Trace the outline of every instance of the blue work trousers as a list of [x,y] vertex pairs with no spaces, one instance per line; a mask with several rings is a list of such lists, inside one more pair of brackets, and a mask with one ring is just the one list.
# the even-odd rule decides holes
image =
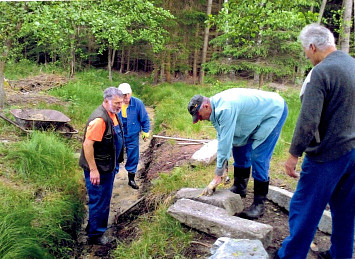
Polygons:
[[283,124],[284,124],[287,117],[288,111],[287,105],[285,101],[284,111],[278,123],[270,134],[264,142],[254,149],[252,149],[252,145],[253,141],[251,136],[247,144],[243,146],[238,147],[234,146],[232,150],[234,162],[234,167],[245,168],[252,167],[252,174],[253,178],[259,181],[264,182],[269,181],[269,171],[270,161],[276,144],[281,132]]
[[125,145],[127,157],[125,165],[125,170],[126,168],[127,172],[134,173],[136,173],[138,165],[139,159],[139,134],[137,134],[129,137],[125,137]]
[[355,148],[352,151],[335,160],[321,163],[313,161],[306,156],[302,165],[302,170],[296,191],[292,197],[290,205],[289,222],[290,234],[284,241],[278,252],[279,258],[292,259],[305,259],[309,250],[312,241],[323,212],[329,202],[332,219],[332,228],[330,254],[333,258],[352,258],[354,241],[355,203]]
[[100,174],[100,185],[93,185],[90,181],[90,171],[84,170],[86,186],[89,198],[88,202],[89,210],[89,217],[87,231],[88,229],[88,235],[90,238],[99,236],[103,235],[107,228],[109,214],[110,208],[110,202],[112,194],[113,186],[116,170],[110,173],[104,174]]

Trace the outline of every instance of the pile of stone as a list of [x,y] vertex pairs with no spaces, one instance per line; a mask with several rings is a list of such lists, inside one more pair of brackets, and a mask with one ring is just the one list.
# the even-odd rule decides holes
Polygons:
[[[229,258],[234,258],[235,255],[248,257],[237,257],[240,258],[248,258],[257,251],[261,254],[265,254],[267,257],[256,257],[259,258],[268,258],[265,250],[270,244],[272,240],[272,226],[241,218],[234,216],[240,213],[244,207],[240,195],[232,193],[228,190],[218,190],[211,196],[201,196],[203,189],[193,188],[183,188],[176,193],[176,202],[168,208],[168,214],[182,223],[190,227],[206,233],[217,238],[231,238],[232,241],[220,246],[223,251],[223,256],[219,257],[220,251],[215,250],[212,258],[226,258],[226,251],[233,251]],[[234,249],[229,249],[232,244]]]

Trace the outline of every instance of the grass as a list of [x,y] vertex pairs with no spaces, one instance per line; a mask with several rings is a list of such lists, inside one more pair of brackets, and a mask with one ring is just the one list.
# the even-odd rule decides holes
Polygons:
[[6,179],[0,186],[0,258],[69,258],[74,244],[73,238],[80,225],[84,210],[83,205],[83,188],[77,168],[77,162],[73,155],[73,151],[57,136],[51,133],[34,132],[31,136],[21,141],[11,144],[11,148],[7,145],[3,145],[0,150],[4,167],[9,168],[8,173],[1,175]]
[[[180,83],[170,84],[162,84],[153,88],[144,88],[142,92],[145,103],[155,107],[155,134],[163,130],[168,135],[173,135],[190,138],[207,138],[211,139],[216,137],[215,131],[209,122],[205,122],[196,124],[191,124],[191,117],[187,111],[187,104],[190,98],[195,94],[199,94],[210,96],[220,91],[233,87],[247,87],[246,82],[224,83],[217,82],[208,86],[198,87]],[[151,217],[144,215],[139,219],[139,234],[137,238],[128,244],[123,243],[119,245],[115,253],[116,258],[159,258],[171,256],[168,251],[174,251],[175,258],[183,258],[184,251],[192,240],[194,236],[190,231],[183,230],[185,243],[181,241],[180,247],[176,247],[170,240],[178,238],[182,238],[181,233],[182,229],[175,226],[167,229],[163,228],[162,229],[156,228],[156,224],[163,225],[170,221],[177,222],[166,214],[166,210],[170,202],[166,198],[166,204],[160,206],[158,211],[152,213]],[[158,178],[152,181],[152,185],[151,194],[160,197],[172,197],[176,191],[184,187],[191,187],[202,188],[206,186],[213,177],[215,165],[203,166],[192,168],[188,166],[177,167],[172,172],[166,173],[160,173]],[[286,100],[289,109],[289,113],[278,142],[275,149],[270,167],[270,177],[277,179],[283,182],[291,189],[295,189],[297,181],[287,176],[284,172],[283,162],[287,159],[289,147],[298,115],[300,103],[297,89],[291,88],[278,93]],[[158,243],[162,242],[154,240],[154,236],[170,236],[169,240],[164,238],[166,249],[162,252],[159,245],[154,245],[154,241]],[[149,217],[149,224],[146,224],[146,217]],[[232,163],[230,163],[230,169],[232,169]],[[252,183],[248,185],[252,189]],[[231,171],[230,176],[234,175]]]
[[[63,139],[52,133],[36,133],[28,137],[19,134],[16,138],[19,142],[15,144],[0,144],[0,166],[4,167],[0,172],[0,176],[7,181],[0,182],[0,258],[6,258],[69,258],[75,232],[82,220],[84,189],[81,170],[72,154],[80,147],[80,141]],[[66,105],[40,103],[38,107],[60,110],[71,118],[71,124],[82,133],[87,118],[96,107],[102,103],[102,90],[109,86],[116,86],[120,83],[127,82],[131,84],[134,95],[142,99],[145,104],[155,108],[155,123],[154,134],[163,131],[168,135],[189,138],[203,138],[212,139],[216,137],[216,131],[209,122],[191,124],[191,117],[187,111],[187,104],[191,97],[196,94],[211,96],[226,89],[234,87],[250,87],[246,81],[228,82],[221,82],[214,80],[203,86],[190,85],[182,83],[164,84],[153,86],[149,84],[149,78],[113,74],[113,84],[108,79],[107,71],[90,69],[76,74],[75,78],[62,87],[51,90],[50,94],[61,99]],[[123,242],[119,244],[114,254],[115,258],[183,258],[184,251],[194,237],[194,233],[183,228],[181,224],[165,213],[172,200],[168,198],[163,202],[159,202],[155,211],[141,216],[138,220],[138,237],[128,243]],[[214,165],[210,166],[191,168],[187,166],[176,168],[171,173],[163,173],[153,181],[152,194],[158,197],[171,197],[178,190],[183,187],[205,187],[213,177]],[[296,181],[284,175],[283,164],[286,159],[300,105],[297,89],[291,89],[279,91],[288,103],[289,114],[276,147],[271,163],[270,176],[283,182],[292,189],[296,186]],[[38,74],[41,68],[43,72],[61,72],[51,66],[39,68],[23,61],[19,64],[11,64],[7,68],[5,76],[10,80]],[[18,132],[12,126],[0,121],[0,136]],[[275,90],[264,88],[271,91]]]

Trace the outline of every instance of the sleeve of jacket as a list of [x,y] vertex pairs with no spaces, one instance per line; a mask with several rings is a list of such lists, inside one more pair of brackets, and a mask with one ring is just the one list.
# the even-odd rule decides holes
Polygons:
[[141,125],[142,131],[148,133],[150,129],[150,122],[148,114],[143,103],[143,102],[140,101],[139,104],[139,121]]
[[298,120],[297,121],[291,145],[289,150],[290,154],[295,156],[300,157],[315,137],[321,118],[325,95],[325,90],[322,84],[322,80],[318,77],[317,73],[313,72],[311,81],[308,85],[303,96],[302,100],[302,104]]
[[228,161],[230,157],[231,153],[232,146],[234,134],[235,133],[236,121],[237,117],[236,113],[233,113],[231,109],[225,109],[220,112],[220,113],[218,117],[218,122],[220,126],[220,129],[218,133],[218,138],[217,161],[217,168],[222,168],[225,161],[226,160]]

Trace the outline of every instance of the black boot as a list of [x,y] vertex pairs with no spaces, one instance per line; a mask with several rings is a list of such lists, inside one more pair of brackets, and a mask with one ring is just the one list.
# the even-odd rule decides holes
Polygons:
[[253,220],[253,219],[257,219],[263,216],[264,212],[266,196],[268,192],[269,182],[270,181],[262,182],[254,179],[254,201],[252,205],[247,209],[242,212],[239,216],[240,217]]
[[128,179],[129,177],[128,185],[130,186],[134,189],[139,189],[139,188],[136,184],[134,179],[135,177],[135,173],[128,172]]
[[231,192],[238,194],[240,194],[241,197],[244,198],[246,197],[247,189],[247,185],[249,180],[250,174],[250,167],[246,168],[240,168],[234,167],[234,183],[232,187],[230,189]]

